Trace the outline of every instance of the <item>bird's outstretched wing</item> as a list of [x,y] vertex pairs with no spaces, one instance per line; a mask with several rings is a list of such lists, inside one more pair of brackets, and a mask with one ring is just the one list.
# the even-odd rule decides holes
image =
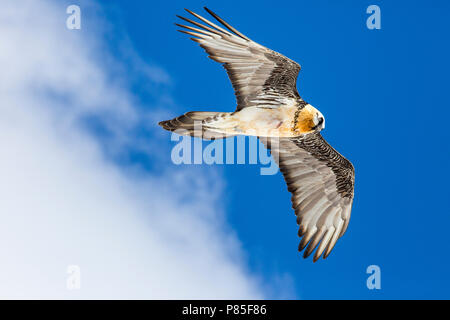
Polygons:
[[260,138],[267,148],[271,149],[272,156],[278,164],[287,184],[289,190],[292,194],[292,203],[299,226],[299,235],[302,239],[299,245],[299,252],[305,248],[304,257],[308,257],[314,250],[318,246],[313,258],[314,262],[324,253],[323,258],[328,256],[338,240],[346,231],[350,218],[354,189],[354,169],[352,164],[329,145],[319,133],[312,133],[304,136],[293,138],[283,138],[275,140],[267,138]]
[[205,10],[224,26],[227,30],[211,22],[190,10],[186,10],[204,23],[204,24],[179,16],[178,17],[196,27],[176,24],[180,27],[187,29],[178,31],[194,36],[193,40],[199,43],[201,47],[205,49],[211,59],[223,64],[232,83],[237,100],[237,111],[249,106],[262,105],[268,107],[276,107],[282,104],[286,104],[291,100],[300,99],[296,86],[297,77],[300,70],[300,65],[284,56],[252,41],[235,29],[214,13],[205,7]]

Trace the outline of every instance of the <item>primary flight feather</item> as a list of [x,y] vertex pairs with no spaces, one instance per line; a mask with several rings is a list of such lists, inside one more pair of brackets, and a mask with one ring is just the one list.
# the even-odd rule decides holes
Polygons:
[[183,29],[179,31],[189,35],[208,53],[210,58],[222,64],[226,70],[233,86],[237,101],[237,106],[235,112],[189,112],[176,118],[158,123],[165,129],[180,134],[209,139],[218,139],[238,135],[248,135],[257,136],[271,152],[273,157],[278,164],[292,195],[292,205],[296,214],[300,238],[299,251],[304,250],[305,259],[316,249],[313,258],[314,263],[323,253],[323,259],[328,256],[338,240],[346,231],[350,217],[354,192],[354,169],[352,164],[328,144],[319,132],[326,127],[324,116],[315,108],[301,98],[297,91],[296,82],[300,69],[300,65],[284,56],[253,41],[238,31],[209,9],[204,9],[224,27],[222,27],[189,10],[185,10],[202,22],[177,16],[191,25],[176,24]]

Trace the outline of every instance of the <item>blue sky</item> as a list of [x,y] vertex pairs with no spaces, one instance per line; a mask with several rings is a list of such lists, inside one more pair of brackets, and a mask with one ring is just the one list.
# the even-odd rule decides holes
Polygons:
[[[234,109],[235,103],[232,89],[222,68],[206,58],[202,50],[174,30],[175,14],[183,14],[184,6],[200,13],[205,4],[253,40],[284,54],[300,63],[302,67],[298,83],[299,92],[304,99],[320,109],[327,119],[327,127],[323,134],[330,143],[353,162],[356,169],[356,190],[351,222],[347,233],[338,243],[329,259],[314,264],[309,260],[303,260],[297,252],[297,230],[288,192],[280,173],[275,176],[261,176],[256,165],[225,165],[220,168],[227,184],[222,202],[229,222],[243,244],[250,268],[264,274],[281,273],[292,281],[291,295],[303,298],[375,299],[408,298],[449,298],[447,271],[450,263],[447,230],[449,219],[448,189],[449,165],[448,131],[445,123],[450,103],[448,92],[449,56],[447,14],[450,8],[448,2],[390,1],[363,2],[345,1],[299,1],[287,2],[259,1],[257,5],[245,2],[183,1],[159,2],[146,6],[140,1],[114,2],[123,19],[124,26],[142,56],[162,66],[174,79],[172,91],[178,102],[174,114],[193,109],[227,111]],[[382,273],[382,290],[366,289],[366,268],[372,264],[379,265]],[[382,30],[366,29],[366,9],[371,3],[381,7]]]
[[[133,105],[133,115],[95,111],[83,113],[76,122],[100,148],[98,157],[119,172],[126,174],[128,180],[156,179],[155,186],[171,172],[183,172],[179,181],[174,181],[179,194],[175,210],[188,210],[187,218],[197,219],[196,210],[201,207],[201,224],[192,223],[192,232],[210,230],[189,248],[188,270],[197,268],[195,261],[211,261],[216,256],[203,253],[218,246],[222,235],[238,255],[222,261],[231,268],[214,274],[215,279],[230,276],[237,284],[248,275],[256,278],[259,285],[227,291],[226,297],[255,296],[255,288],[262,296],[274,298],[329,299],[390,299],[449,298],[447,270],[450,264],[450,246],[447,238],[450,209],[447,184],[450,166],[446,119],[449,115],[448,75],[450,71],[447,19],[450,3],[438,0],[432,5],[417,1],[314,1],[258,1],[257,5],[250,2],[186,1],[112,1],[93,7],[89,1],[82,3],[83,26],[77,35],[66,33],[67,41],[92,41],[92,34],[102,50],[95,51],[101,65],[121,65],[103,72],[111,85],[105,87],[110,100],[96,102],[113,107],[115,101]],[[185,7],[202,14],[205,5],[253,40],[285,55],[303,65],[297,85],[300,95],[325,115],[327,126],[323,134],[327,141],[354,164],[356,173],[355,197],[350,225],[344,237],[339,240],[330,257],[313,264],[311,259],[304,260],[297,251],[299,240],[289,194],[281,175],[262,176],[258,165],[175,166],[170,160],[170,150],[175,143],[170,140],[170,135],[157,127],[156,122],[190,110],[232,111],[236,107],[233,91],[225,72],[220,65],[208,59],[200,47],[175,30],[176,14],[184,14]],[[381,8],[381,30],[368,30],[366,8],[373,3]],[[370,264],[381,267],[381,290],[368,290],[366,269]],[[173,207],[165,199],[156,197],[148,208]],[[137,214],[136,224],[151,224],[148,217]],[[207,292],[209,279],[198,276],[198,282]],[[201,239],[214,239],[209,249],[200,246]],[[77,1],[66,1],[54,6],[61,9]],[[127,93],[115,96],[115,84]],[[164,180],[161,189],[170,193],[170,185]],[[222,227],[224,232],[215,237],[210,235]],[[183,297],[189,297],[190,287],[187,283]],[[133,184],[138,193],[144,192],[141,185]],[[204,206],[209,191],[213,199]],[[197,199],[196,206],[186,199]],[[86,97],[84,87],[78,94]],[[234,268],[242,271],[228,275]],[[172,297],[165,291],[161,297]],[[100,29],[98,16],[104,23]],[[223,297],[214,292],[211,297]],[[203,189],[199,196],[198,183]],[[121,62],[111,64],[108,59]]]

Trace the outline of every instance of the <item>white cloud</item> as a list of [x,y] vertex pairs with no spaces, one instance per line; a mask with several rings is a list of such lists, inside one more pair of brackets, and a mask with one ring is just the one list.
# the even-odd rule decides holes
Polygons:
[[[118,149],[133,141],[127,133],[139,124],[140,117],[151,118],[134,106],[135,98],[125,85],[110,75],[114,67],[120,68],[104,50],[100,32],[87,32],[84,20],[80,31],[65,29],[65,7],[54,1],[2,1],[0,13],[0,142],[0,298],[259,298],[264,295],[255,276],[246,270],[239,243],[224,221],[219,199],[221,194],[220,177],[195,172],[194,166],[156,175],[146,172],[126,173],[104,154],[97,138],[81,127],[81,119],[88,115],[95,115],[114,131],[113,140]],[[71,291],[66,288],[67,265],[79,265],[81,269],[81,289]],[[154,66],[147,66],[145,73],[156,71],[152,82],[169,82],[168,74]],[[139,65],[144,62],[129,54]],[[94,24],[102,30],[101,20]]]

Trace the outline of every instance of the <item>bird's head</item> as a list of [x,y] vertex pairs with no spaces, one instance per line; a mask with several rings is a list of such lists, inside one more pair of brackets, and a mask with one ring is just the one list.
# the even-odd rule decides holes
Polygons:
[[300,111],[297,116],[295,123],[295,131],[303,134],[307,133],[318,132],[325,128],[325,119],[321,112],[309,104],[306,104]]

